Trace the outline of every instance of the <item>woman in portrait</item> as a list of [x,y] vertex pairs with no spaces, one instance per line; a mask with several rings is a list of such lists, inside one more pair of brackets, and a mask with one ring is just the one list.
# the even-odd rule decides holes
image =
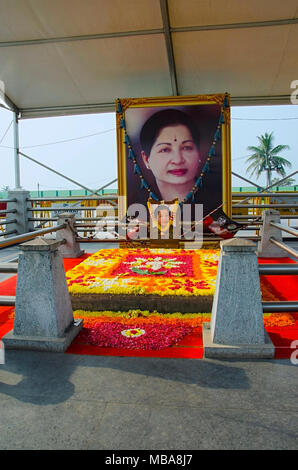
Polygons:
[[179,202],[184,200],[187,194],[192,190],[196,178],[202,168],[199,149],[200,141],[199,136],[199,132],[193,121],[188,115],[181,111],[176,109],[166,109],[153,114],[146,122],[143,127],[140,134],[141,152],[142,159],[147,169],[151,171],[153,175],[162,200],[169,201],[178,198]]
[[[151,190],[155,196],[154,200],[168,202],[178,199],[180,203],[192,205],[192,214],[194,214],[195,204],[203,204],[203,214],[207,214],[222,203],[222,176],[221,143],[216,144],[216,154],[210,162],[210,172],[205,172],[202,178],[202,185],[198,188],[194,186],[196,181],[202,174],[202,170],[207,160],[209,151],[218,122],[220,109],[217,105],[195,106],[190,112],[172,107],[159,110],[148,117],[134,134],[132,142],[142,177],[148,184],[150,189],[140,187],[138,174],[133,171],[134,165],[128,158],[127,167],[127,198],[128,206],[137,202],[146,206]],[[142,110],[132,109],[128,118],[130,130],[138,128],[137,123],[141,121]],[[193,197],[185,199],[193,191]]]

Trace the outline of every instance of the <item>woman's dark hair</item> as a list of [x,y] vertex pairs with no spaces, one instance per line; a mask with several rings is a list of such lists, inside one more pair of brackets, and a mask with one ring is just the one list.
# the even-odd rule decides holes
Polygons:
[[142,128],[140,135],[140,141],[142,149],[148,157],[153,145],[159,134],[162,129],[166,127],[180,125],[184,125],[188,128],[192,135],[194,142],[199,149],[199,142],[200,144],[199,132],[194,122],[191,117],[187,114],[179,110],[175,109],[167,109],[158,112],[152,115],[145,123]]

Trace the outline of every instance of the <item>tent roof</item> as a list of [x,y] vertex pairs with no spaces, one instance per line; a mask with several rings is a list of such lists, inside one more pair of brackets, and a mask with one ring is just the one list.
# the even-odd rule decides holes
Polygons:
[[190,0],[2,0],[0,4],[0,79],[4,82],[7,102],[14,104],[24,118],[90,112],[113,111],[115,98],[206,94],[230,92],[233,104],[290,104],[291,82],[298,78],[297,44],[298,40],[298,0]]

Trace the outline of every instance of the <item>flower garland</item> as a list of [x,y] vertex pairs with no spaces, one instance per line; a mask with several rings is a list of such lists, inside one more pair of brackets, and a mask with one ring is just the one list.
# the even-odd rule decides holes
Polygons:
[[[166,314],[155,311],[144,311],[135,309],[126,311],[96,311],[98,312],[78,310],[74,311],[74,318],[79,318],[84,320],[84,326],[77,339],[76,342],[80,344],[86,344],[101,347],[122,348],[127,349],[158,350],[177,345],[187,335],[201,336],[201,329],[202,324],[211,320],[211,313],[204,314],[200,313],[183,314],[177,313]],[[293,326],[296,322],[294,316],[287,314],[282,315],[276,314],[264,314],[264,327],[268,328]]]
[[103,322],[112,322],[116,321],[127,325],[131,328],[133,324],[139,326],[139,322],[143,324],[145,322],[155,324],[165,323],[174,325],[177,324],[186,324],[194,328],[201,326],[204,321],[210,321],[211,313],[182,313],[178,312],[172,313],[160,313],[156,311],[153,311],[134,309],[126,311],[92,311],[76,310],[73,312],[74,318],[79,318],[84,320],[84,326],[91,327],[96,323]]
[[[132,309],[127,311],[91,311],[77,310],[73,312],[74,318],[79,318],[84,320],[84,327],[91,328],[96,324],[103,322],[103,323],[116,322],[125,325],[130,329],[134,328],[140,328],[140,325],[149,324],[158,324],[165,323],[173,325],[184,324],[194,328],[200,327],[205,322],[210,322],[211,318],[211,313],[182,313],[178,312],[172,313],[161,313],[156,311],[140,310]],[[298,319],[297,316],[290,313],[281,314],[271,313],[265,313],[263,314],[264,328],[278,327],[293,327],[296,323]]]
[[116,322],[98,322],[92,326],[83,329],[80,334],[80,343],[85,343],[101,347],[106,347],[132,349],[155,350],[161,350],[177,344],[187,335],[192,332],[192,328],[188,325],[178,324],[174,325],[162,323],[158,324],[140,323],[133,325]]
[[[194,203],[195,195],[202,186],[203,182],[203,178],[206,173],[210,171],[210,162],[212,158],[216,156],[216,147],[217,141],[221,140],[221,133],[222,125],[225,124],[225,110],[229,108],[229,104],[228,93],[225,94],[221,108],[221,112],[218,123],[208,155],[208,156],[200,174],[197,178],[192,189],[179,204],[181,207],[181,205],[190,201]],[[137,160],[127,131],[125,119],[125,115],[122,108],[121,100],[117,98],[117,105],[116,109],[120,119],[120,128],[122,128],[125,134],[124,141],[127,147],[128,151],[127,150],[128,159],[131,160],[134,166],[134,173],[139,176],[141,183],[141,189],[147,190],[149,199],[151,198],[155,201],[159,201],[159,199],[154,192],[153,192],[144,178],[140,167],[137,162]]]

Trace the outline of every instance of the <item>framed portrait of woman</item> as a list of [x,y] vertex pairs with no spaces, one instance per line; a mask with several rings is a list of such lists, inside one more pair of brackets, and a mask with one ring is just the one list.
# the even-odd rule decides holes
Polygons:
[[123,218],[131,205],[136,203],[147,206],[149,201],[169,201],[178,200],[181,208],[186,204],[202,204],[204,217],[220,206],[231,217],[231,177],[230,98],[228,94],[207,95],[149,98],[140,98],[120,99],[116,100],[118,171],[118,191],[123,203],[119,206],[119,217]]

